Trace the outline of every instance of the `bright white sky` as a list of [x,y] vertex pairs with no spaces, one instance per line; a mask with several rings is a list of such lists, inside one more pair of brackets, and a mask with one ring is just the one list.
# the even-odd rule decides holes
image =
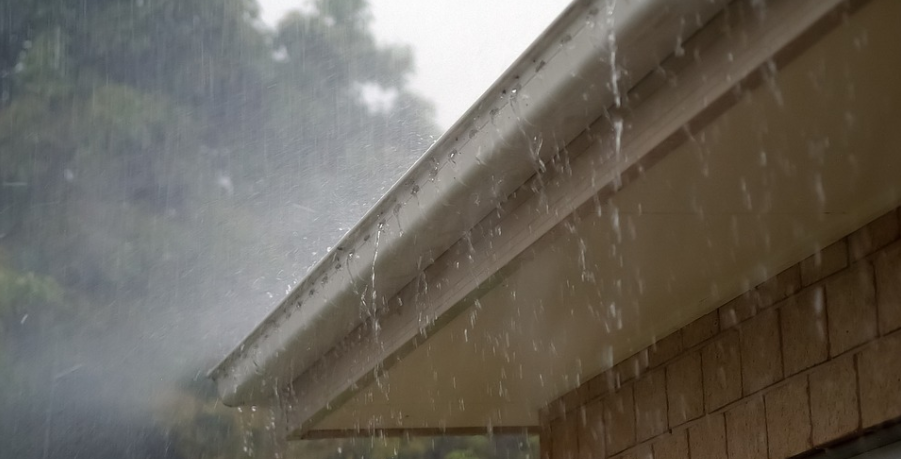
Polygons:
[[[570,0],[370,0],[374,31],[380,42],[407,44],[413,48],[416,64],[416,73],[411,82],[414,89],[435,104],[437,111],[437,121],[443,129],[449,128],[503,72],[565,7]],[[299,8],[305,4],[306,0],[258,0],[261,6],[263,20],[273,26],[286,10]]]

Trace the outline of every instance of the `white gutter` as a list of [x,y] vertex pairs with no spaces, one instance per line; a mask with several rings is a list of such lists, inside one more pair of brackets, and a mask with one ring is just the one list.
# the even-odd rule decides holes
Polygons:
[[[681,42],[723,8],[727,0],[606,0],[586,1],[576,0],[444,136],[390,190],[287,297],[236,349],[210,372],[226,405],[252,404],[272,397],[277,389],[290,383],[394,296],[542,167],[544,162],[618,102],[618,98],[680,46]],[[608,63],[616,61],[617,79]]]

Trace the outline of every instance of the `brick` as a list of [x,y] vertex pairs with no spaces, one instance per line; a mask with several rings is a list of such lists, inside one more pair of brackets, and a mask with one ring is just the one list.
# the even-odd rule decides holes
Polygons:
[[784,372],[786,377],[825,361],[828,357],[828,346],[826,332],[827,325],[825,306],[825,295],[822,287],[818,286],[806,290],[784,301],[780,309],[780,315],[783,349]]
[[574,411],[576,412],[571,413],[564,419],[565,423],[565,427],[567,430],[566,436],[569,441],[568,448],[569,452],[568,457],[575,459],[579,459],[579,445],[578,436],[580,428],[582,424],[582,415],[581,410]]
[[859,392],[862,427],[866,428],[901,417],[901,334],[885,338],[874,345],[866,348],[858,354]]
[[578,436],[579,454],[579,459],[602,459],[606,457],[604,438],[603,419],[603,404],[599,401],[595,401],[585,405],[582,415]]
[[724,419],[722,414],[708,416],[701,420],[689,428],[689,438],[690,454],[692,459],[720,459],[726,457],[726,437]]
[[576,409],[584,404],[586,400],[583,399],[584,392],[580,387],[575,389],[568,392],[558,399],[562,404],[564,411],[571,411]]
[[590,387],[587,381],[581,383],[581,385],[573,391],[578,392],[578,398],[580,402],[580,406],[583,406],[590,401],[594,397],[590,397]]
[[736,331],[728,331],[719,339],[705,346],[702,350],[702,368],[705,406],[708,413],[740,398],[742,392],[741,387],[741,371],[739,337]]
[[682,352],[682,342],[681,329],[655,342],[655,344],[648,348],[648,364],[650,368],[655,368],[671,360],[677,356]]
[[648,353],[647,349],[644,349],[631,356],[618,364],[614,366],[613,370],[618,378],[619,386],[638,377],[648,368]]
[[743,321],[748,319],[756,314],[759,307],[759,296],[756,290],[752,290],[735,298],[719,308],[719,315],[720,325],[722,330],[732,327]]
[[740,328],[742,384],[745,394],[751,394],[772,384],[782,379],[782,363],[778,311],[773,309],[763,311],[753,318],[743,323]]
[[717,310],[705,315],[684,327],[682,330],[683,344],[683,348],[687,349],[692,347],[715,336],[719,331],[719,316]]
[[770,458],[786,458],[811,449],[810,437],[811,431],[808,396],[807,391],[807,379],[804,375],[793,378],[789,383],[772,390],[765,395],[765,413],[767,428],[768,449]]
[[596,376],[587,382],[588,388],[586,395],[586,400],[597,398],[612,392],[618,388],[617,379],[616,375],[611,369]]
[[617,392],[607,397],[604,402],[605,443],[608,454],[615,454],[623,451],[635,445],[636,440],[634,407],[633,390],[631,385],[624,387]]
[[686,430],[681,430],[665,437],[653,445],[653,449],[654,459],[689,459],[689,448]]
[[547,406],[548,419],[552,420],[564,417],[566,413],[566,408],[563,402],[562,396],[550,402]]
[[809,380],[810,405],[812,424],[812,441],[814,445],[821,445],[853,433],[858,429],[860,416],[858,410],[857,387],[857,376],[853,358],[849,355],[820,366],[810,373]]
[[734,407],[725,413],[728,454],[728,459],[767,459],[766,421],[763,399],[755,397],[747,402]]
[[849,253],[852,260],[857,260],[870,254],[896,240],[899,236],[899,221],[897,212],[893,210],[871,222],[862,228],[849,235],[848,239],[849,245]]
[[552,449],[553,437],[551,431],[551,422],[547,420],[540,410],[539,415],[541,428],[539,431],[539,455],[541,459],[552,459],[551,457],[553,453]]
[[700,352],[695,351],[671,363],[666,369],[666,377],[668,408],[668,419],[671,428],[704,415],[704,396],[703,389],[701,356]]
[[800,290],[801,284],[800,265],[793,265],[793,266],[774,276],[756,287],[760,307],[768,307],[792,295]]
[[577,459],[577,441],[573,431],[569,428],[571,423],[571,418],[564,417],[551,421],[550,427],[551,433],[551,459]]
[[847,244],[844,240],[840,240],[804,260],[800,264],[802,285],[807,286],[841,270],[848,266],[848,259]]
[[635,382],[634,387],[636,426],[636,433],[637,441],[641,442],[663,433],[667,428],[667,403],[665,373],[661,371],[654,371],[644,375]]
[[834,357],[852,348],[862,344],[874,338],[877,333],[877,323],[875,299],[874,277],[872,267],[866,262],[861,262],[845,272],[831,278],[826,283],[826,301],[830,347],[830,355]]
[[648,445],[640,445],[618,456],[613,459],[653,459],[653,455],[651,447]]
[[897,244],[880,253],[874,260],[876,275],[876,282],[877,302],[879,322],[878,327],[882,335],[901,328],[901,244]]

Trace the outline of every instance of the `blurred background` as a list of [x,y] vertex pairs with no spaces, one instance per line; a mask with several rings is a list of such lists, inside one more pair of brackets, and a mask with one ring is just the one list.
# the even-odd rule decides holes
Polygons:
[[464,459],[535,457],[537,440],[524,437],[421,438],[299,442],[286,446],[273,436],[273,414],[263,409],[234,409],[221,406],[205,373],[243,338],[433,142],[465,110],[566,5],[560,0],[537,2],[439,2],[340,0],[0,0],[0,458],[218,458],[263,457]]

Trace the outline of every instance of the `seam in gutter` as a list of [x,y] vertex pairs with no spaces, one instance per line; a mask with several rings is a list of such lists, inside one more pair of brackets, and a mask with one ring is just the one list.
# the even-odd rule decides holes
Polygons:
[[[679,36],[688,35],[725,4],[726,0],[694,0],[671,3],[664,0],[636,0],[614,3],[604,0],[574,2],[448,132],[388,192],[291,293],[230,355],[208,373],[217,383],[224,402],[231,405],[253,402],[270,396],[275,388],[289,383],[397,293],[537,171],[543,169],[543,163],[605,111],[633,83],[651,71],[679,44]],[[609,65],[615,55],[616,71]]]

